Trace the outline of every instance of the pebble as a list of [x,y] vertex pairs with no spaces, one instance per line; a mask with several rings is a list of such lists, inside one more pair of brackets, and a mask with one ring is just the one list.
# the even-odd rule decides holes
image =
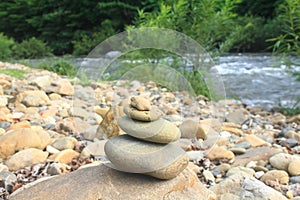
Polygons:
[[[0,187],[2,187],[6,189],[6,191],[11,192],[12,192],[13,186],[13,185],[17,180],[17,178],[15,174],[11,172],[7,171],[2,171],[4,172],[0,172]],[[0,194],[1,196],[1,192]]]
[[300,176],[293,176],[291,177],[290,178],[290,182],[294,184],[299,183],[300,185]]
[[161,118],[163,115],[162,111],[157,107],[155,106],[152,107],[151,110],[147,111],[141,111],[127,105],[127,106],[124,107],[124,113],[129,117],[136,120],[143,121],[147,121],[147,122],[151,121],[155,121]]
[[151,105],[150,101],[140,96],[134,96],[130,98],[130,105],[140,111],[150,111],[151,109]]
[[263,171],[257,171],[256,173],[255,171],[254,177],[258,179],[259,179],[266,173]]
[[8,122],[3,121],[5,122],[0,122],[0,128],[5,129],[7,129],[10,125],[10,123]]
[[233,152],[235,154],[244,154],[246,151],[246,149],[242,148],[230,148],[229,150]]
[[49,160],[52,160],[59,163],[70,164],[74,158],[75,158],[79,157],[79,153],[71,149],[66,149],[64,150],[59,152],[50,156],[49,155]]
[[183,124],[180,124],[179,128],[181,132],[181,138],[188,138],[193,139],[191,138],[196,138],[198,126],[198,123],[196,121],[192,120],[186,120],[181,123]]
[[273,187],[276,186],[277,182],[280,184],[288,184],[289,180],[289,176],[288,173],[282,170],[272,170],[267,172],[261,177],[261,181],[262,181],[266,184]]
[[188,151],[187,154],[189,158],[190,161],[195,161],[197,162],[204,158],[204,152],[202,151]]
[[212,170],[214,171],[218,171],[215,173],[219,174],[217,173],[219,172],[224,175],[225,175],[225,173],[232,167],[228,164],[224,163],[222,164],[217,166]]
[[300,159],[296,160],[294,160],[290,162],[288,166],[288,170],[289,174],[293,176],[297,176],[300,175]]
[[245,141],[246,142],[240,142],[234,145],[234,148],[242,148],[247,149],[251,147],[251,144],[250,143]]
[[27,148],[29,149],[22,150],[16,153],[5,161],[5,165],[11,170],[17,170],[25,167],[34,165],[35,164],[44,162],[47,158],[48,156],[48,152],[45,152],[41,150],[33,148]]
[[252,147],[258,147],[263,146],[267,144],[267,142],[255,135],[250,135],[246,136],[243,140],[249,142]]
[[7,157],[12,155],[17,151],[26,148],[33,148],[44,149],[51,141],[50,137],[47,131],[41,130],[37,130],[33,128],[23,128],[19,129],[10,131],[2,136],[1,135],[0,144],[0,158],[7,158]]
[[46,150],[48,152],[50,153],[48,154],[54,154],[60,152],[59,150],[50,145],[47,145]]
[[8,167],[5,165],[0,163],[0,172],[7,171],[9,171]]
[[210,182],[208,181],[214,182],[215,180],[215,178],[212,172],[208,170],[204,170],[202,173],[206,182]]
[[226,174],[227,178],[228,177],[238,172],[242,171],[252,176],[254,176],[255,172],[253,169],[245,167],[239,166],[238,167],[234,167],[229,169]]
[[69,166],[63,163],[52,163],[47,169],[47,173],[51,175],[55,175],[64,174],[68,172],[70,168]]
[[285,153],[279,153],[275,155],[270,158],[269,161],[272,166],[277,169],[282,170],[288,171],[288,167],[291,161],[292,161],[297,158],[292,156],[292,155]]
[[74,149],[75,145],[76,146],[78,142],[74,137],[61,137],[63,138],[59,138],[54,141],[51,145],[52,146],[57,149],[60,150],[70,149]]
[[212,147],[212,149],[206,151],[206,157],[211,160],[226,159],[230,160],[234,158],[234,153],[228,150],[224,147],[223,147],[216,146]]

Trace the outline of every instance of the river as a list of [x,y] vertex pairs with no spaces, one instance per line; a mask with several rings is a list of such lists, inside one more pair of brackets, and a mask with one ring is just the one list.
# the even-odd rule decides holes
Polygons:
[[[261,106],[269,109],[281,105],[285,107],[294,107],[297,99],[300,98],[300,82],[296,80],[296,77],[292,76],[290,72],[288,72],[288,66],[280,59],[269,54],[228,54],[230,55],[221,56],[216,62],[217,66],[216,67],[224,82],[226,93],[228,97],[237,96],[245,103],[251,106]],[[300,57],[293,60],[299,64],[290,66],[294,70],[300,71]]]
[[[261,106],[267,109],[281,105],[285,107],[296,107],[297,98],[300,98],[300,82],[296,80],[296,77],[292,76],[290,72],[288,72],[288,66],[284,64],[284,62],[277,57],[275,57],[270,54],[259,54],[229,54],[218,57],[215,61],[217,72],[221,77],[224,84],[227,98],[234,98],[238,97],[241,101],[251,106]],[[290,66],[292,69],[300,71],[300,58],[294,58],[294,61],[299,64]],[[72,63],[78,66],[83,62],[81,58],[73,59],[70,59]],[[31,60],[29,62],[32,67],[43,61],[39,60]],[[88,65],[90,63],[84,63]]]

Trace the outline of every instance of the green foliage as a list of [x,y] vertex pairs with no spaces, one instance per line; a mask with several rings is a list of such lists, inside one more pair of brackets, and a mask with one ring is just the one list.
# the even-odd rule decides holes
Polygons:
[[0,34],[0,60],[6,60],[12,56],[12,51],[11,49],[12,47],[15,43],[13,39],[9,38],[1,33]]
[[42,41],[34,37],[27,40],[22,41],[21,43],[17,44],[13,47],[14,57],[20,59],[20,58],[31,59],[54,55],[51,53],[51,49]]
[[[73,52],[73,47],[74,41],[80,41],[80,37],[92,37],[99,38],[101,34],[106,35],[109,30],[102,22],[109,19],[113,28],[113,33],[124,30],[124,26],[130,24],[132,20],[136,17],[138,9],[144,7],[149,11],[155,9],[157,4],[155,0],[145,1],[138,1],[118,0],[108,1],[94,0],[96,1],[84,0],[77,1],[69,0],[60,1],[38,0],[13,0],[0,2],[0,31],[19,42],[33,37],[45,41],[50,47],[56,55],[60,55]],[[92,36],[97,32],[102,32],[98,35]],[[89,49],[93,45],[89,45],[85,48]],[[80,49],[80,53],[88,51]],[[86,41],[86,38],[83,38],[82,41]]]
[[269,39],[268,41],[273,43],[273,45],[269,48],[272,48],[274,53],[278,54],[293,55],[300,55],[300,1],[298,0],[285,0],[285,2],[279,6],[278,10],[279,16],[278,14],[278,19],[281,23],[279,27],[277,28],[281,30],[281,34],[279,36]]
[[232,11],[241,0],[228,1],[224,0],[208,0],[196,1],[192,0],[186,1],[182,0],[172,1],[168,0],[161,3],[159,12],[149,12],[139,11],[139,16],[135,23],[137,27],[156,27],[173,29],[183,33],[191,37],[201,44],[208,51],[221,52],[225,52],[230,50],[235,42],[241,40],[242,33],[245,31],[245,27],[240,24],[236,23],[237,14]]
[[25,70],[15,69],[10,68],[8,69],[0,69],[0,74],[4,74],[14,77],[18,79],[23,79],[25,74],[26,74],[29,72]]
[[72,42],[74,47],[73,55],[79,56],[83,55],[87,55],[90,51],[107,38],[115,33],[115,31],[112,25],[110,20],[106,20],[101,23],[101,27],[98,31],[91,33],[80,34],[79,39],[75,40]]
[[75,76],[77,72],[77,68],[70,63],[66,61],[60,60],[61,61],[49,62],[51,63],[47,62],[47,63],[45,62],[40,64],[35,68],[42,69],[43,69],[54,72],[60,75],[64,75],[70,77],[75,77]]

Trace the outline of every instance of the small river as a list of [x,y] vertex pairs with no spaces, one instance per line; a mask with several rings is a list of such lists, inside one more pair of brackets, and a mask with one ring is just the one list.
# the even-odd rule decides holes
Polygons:
[[[272,56],[269,54],[230,54],[219,58],[216,62],[218,71],[218,73],[222,76],[225,87],[227,97],[237,96],[245,103],[251,106],[261,106],[269,109],[281,105],[287,107],[295,107],[296,99],[300,97],[300,82],[296,80],[296,77],[292,76],[290,72],[288,72],[288,67],[277,57]],[[294,58],[294,62],[299,63],[291,66],[292,69],[300,71],[300,58]]]
[[[296,77],[292,76],[288,69],[289,67],[277,57],[275,57],[270,54],[227,54],[216,59],[216,68],[223,81],[225,88],[227,98],[238,97],[243,102],[251,106],[261,106],[267,109],[278,106],[291,107],[295,106],[297,98],[300,98],[300,81],[296,81]],[[289,66],[295,70],[300,71],[300,58],[294,58],[293,61],[299,64]],[[70,61],[79,67],[83,59],[77,58]],[[29,61],[30,65],[34,67],[39,63],[44,61],[38,60]],[[85,63],[88,65],[93,63],[91,60],[90,63]]]

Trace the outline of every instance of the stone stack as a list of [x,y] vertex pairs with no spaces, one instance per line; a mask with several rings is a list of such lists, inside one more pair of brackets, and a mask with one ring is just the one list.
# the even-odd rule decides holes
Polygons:
[[135,96],[130,99],[130,104],[124,108],[125,115],[118,120],[118,125],[126,134],[114,137],[107,142],[105,146],[105,152],[108,158],[111,162],[111,166],[117,170],[134,173],[142,173],[161,179],[171,179],[177,176],[180,172],[184,170],[188,164],[189,159],[185,152],[180,147],[173,143],[180,138],[180,130],[172,123],[163,119],[162,117],[163,113],[155,106],[151,106],[150,102],[144,98],[139,96]]

